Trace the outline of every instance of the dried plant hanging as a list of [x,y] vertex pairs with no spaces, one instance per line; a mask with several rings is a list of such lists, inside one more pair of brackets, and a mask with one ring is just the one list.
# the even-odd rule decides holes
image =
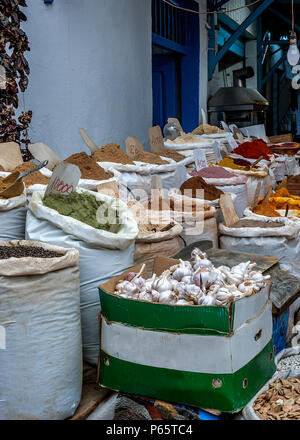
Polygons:
[[32,118],[32,111],[23,111],[17,119],[15,111],[19,106],[19,100],[18,96],[19,92],[24,92],[28,86],[28,77],[30,70],[28,63],[24,55],[25,52],[30,50],[27,34],[21,28],[21,22],[27,20],[26,16],[19,8],[28,6],[25,0],[1,0],[0,5],[0,65],[5,73],[5,81],[2,85],[0,91],[0,143],[14,141],[20,144],[25,144],[26,148],[21,150],[24,160],[29,160],[31,156],[27,148],[29,142],[27,131]]

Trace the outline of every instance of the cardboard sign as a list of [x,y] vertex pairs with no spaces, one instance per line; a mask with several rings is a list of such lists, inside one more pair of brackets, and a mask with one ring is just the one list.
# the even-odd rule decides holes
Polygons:
[[75,191],[81,177],[81,173],[79,168],[75,165],[63,162],[55,168],[52,175],[49,183],[45,192],[44,198],[51,194],[55,194],[70,195]]
[[150,143],[150,148],[151,152],[157,154],[161,153],[165,151],[164,143],[162,133],[160,126],[153,126],[155,127],[150,127],[148,131]]
[[107,195],[114,198],[120,198],[119,188],[117,183],[114,181],[110,182],[106,182],[98,185],[97,188],[97,192],[101,194]]
[[168,123],[174,123],[177,127],[179,129],[180,133],[184,133],[181,125],[178,119],[176,118],[168,118]]
[[142,143],[137,139],[133,137],[129,136],[126,140],[125,142],[126,146],[126,152],[131,159],[135,159],[136,156],[138,156],[138,154],[144,151]]
[[260,180],[258,183],[255,191],[253,200],[251,205],[254,209],[257,206],[258,200],[262,185],[262,181]]
[[42,163],[46,160],[48,160],[48,163],[46,167],[47,169],[52,170],[60,163],[62,162],[62,159],[49,147],[45,144],[38,142],[39,143],[28,144],[28,149],[35,159]]
[[268,185],[267,193],[264,199],[263,203],[268,203],[269,200],[272,193],[272,186]]
[[202,120],[202,124],[205,125],[203,124],[208,124],[207,116],[203,108],[201,108]]
[[230,194],[222,194],[220,197],[220,208],[223,215],[224,221],[226,226],[229,227],[239,221],[239,218],[237,214],[231,197]]
[[236,148],[238,147],[238,145],[235,139],[234,138],[232,133],[226,133],[226,135],[225,136],[229,146],[229,150],[232,151]]
[[216,162],[219,163],[222,159],[222,157],[219,143],[215,141],[214,141],[212,145],[216,159]]
[[0,143],[0,167],[5,171],[11,171],[18,166],[23,164],[23,159],[21,153],[19,144],[15,142],[6,142],[4,143]]
[[197,171],[202,170],[200,169],[205,168],[208,166],[206,156],[204,151],[200,149],[195,149],[194,152],[194,156],[196,168]]
[[91,152],[92,154],[96,152],[99,148],[95,142],[91,139],[85,130],[81,128],[80,131],[81,136],[83,140]]
[[227,123],[223,121],[221,121],[221,123],[223,130],[224,130],[228,133],[231,133],[231,131]]

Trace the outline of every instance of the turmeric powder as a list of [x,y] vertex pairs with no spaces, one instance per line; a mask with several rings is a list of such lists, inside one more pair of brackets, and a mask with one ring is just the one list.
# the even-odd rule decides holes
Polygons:
[[253,207],[253,211],[255,214],[262,215],[269,217],[280,217],[280,214],[273,208],[272,204],[268,202],[269,203],[262,203],[258,204],[254,209]]
[[233,169],[244,170],[247,168],[245,166],[241,166],[234,163],[233,159],[227,157],[223,159],[217,164],[220,166],[229,168]]

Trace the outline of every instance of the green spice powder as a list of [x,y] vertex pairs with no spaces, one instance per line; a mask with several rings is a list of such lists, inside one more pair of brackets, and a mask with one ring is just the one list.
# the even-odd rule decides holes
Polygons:
[[85,193],[80,194],[74,191],[72,194],[68,195],[54,194],[50,195],[43,200],[43,204],[48,207],[55,210],[60,214],[65,216],[69,216],[94,228],[116,233],[120,229],[119,220],[117,214],[115,220],[118,224],[111,224],[107,220],[105,224],[100,224],[97,220],[96,215],[98,208],[104,205],[107,205],[103,216],[107,219],[109,212],[109,205],[102,201],[97,200],[95,197],[89,194]]

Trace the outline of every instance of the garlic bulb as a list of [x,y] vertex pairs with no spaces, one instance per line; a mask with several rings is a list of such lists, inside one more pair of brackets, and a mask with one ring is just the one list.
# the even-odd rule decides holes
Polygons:
[[179,265],[175,271],[173,273],[173,278],[178,281],[180,281],[185,277],[193,275],[192,274],[192,270],[187,267],[183,265]]
[[158,279],[154,281],[152,286],[153,286],[154,289],[161,293],[161,292],[168,291],[172,290],[173,287],[172,284],[169,271],[165,271]]
[[166,304],[173,304],[175,303],[177,299],[176,295],[173,291],[169,290],[165,290],[165,291],[160,292],[159,301],[159,303]]
[[206,295],[206,297],[205,295],[201,304],[201,305],[206,306],[214,305],[215,303],[215,299],[214,297],[210,295]]
[[177,305],[182,305],[180,306],[187,305],[194,305],[194,303],[189,301],[183,300],[185,299],[181,299],[177,301],[176,304]]

